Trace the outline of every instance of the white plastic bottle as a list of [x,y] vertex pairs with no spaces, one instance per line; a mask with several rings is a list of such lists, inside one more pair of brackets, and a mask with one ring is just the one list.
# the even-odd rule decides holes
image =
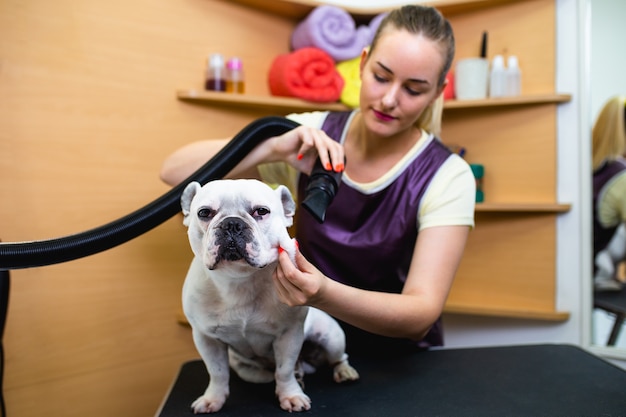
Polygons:
[[506,95],[506,76],[504,64],[504,59],[502,55],[496,55],[493,59],[490,73],[489,96],[492,97],[502,97]]
[[519,96],[521,93],[521,71],[519,67],[517,56],[513,55],[508,57],[508,64],[506,70],[506,96]]

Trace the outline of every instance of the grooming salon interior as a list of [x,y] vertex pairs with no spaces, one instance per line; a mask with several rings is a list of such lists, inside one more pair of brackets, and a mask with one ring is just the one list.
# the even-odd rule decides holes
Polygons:
[[[376,16],[402,1],[229,0],[137,1],[60,0],[54,1],[0,1],[0,241],[7,243],[45,240],[80,233],[118,220],[159,198],[171,189],[158,178],[163,160],[176,149],[195,140],[231,137],[257,118],[303,111],[351,108],[350,92],[326,91],[335,98],[306,100],[301,91],[280,82],[288,77],[275,74],[278,57],[288,54],[293,30],[322,2],[351,11],[358,25],[373,25]],[[606,346],[616,314],[595,309],[592,284],[591,127],[602,104],[611,96],[626,94],[625,59],[620,42],[625,38],[626,3],[609,0],[436,0],[424,3],[438,7],[452,24],[457,42],[455,62],[479,58],[518,71],[519,91],[504,95],[462,99],[451,92],[444,102],[442,140],[478,168],[475,224],[443,314],[446,349],[554,343],[578,346],[626,369],[626,332],[611,346]],[[160,406],[182,362],[199,357],[181,311],[181,289],[192,255],[180,214],[176,214],[137,237],[106,250],[66,262],[10,270],[10,291],[3,335],[2,390],[8,416],[152,416]],[[219,91],[221,83],[209,85],[207,70],[212,63],[240,71],[232,91]],[[348,86],[358,72],[346,64],[342,74]]]

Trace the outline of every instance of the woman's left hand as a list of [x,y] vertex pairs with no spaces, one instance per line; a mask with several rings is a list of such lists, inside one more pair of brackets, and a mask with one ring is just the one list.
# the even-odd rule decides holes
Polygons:
[[321,293],[325,283],[328,278],[324,275],[307,260],[297,248],[295,257],[296,265],[294,265],[286,252],[280,250],[279,258],[279,262],[276,270],[273,275],[275,287],[281,301],[290,306],[311,305],[319,299]]

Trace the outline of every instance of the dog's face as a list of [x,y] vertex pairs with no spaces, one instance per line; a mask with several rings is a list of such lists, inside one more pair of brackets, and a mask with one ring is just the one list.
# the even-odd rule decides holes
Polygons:
[[292,225],[295,208],[294,200],[286,187],[280,186],[275,190],[260,181],[254,180],[215,180],[203,186],[196,182],[190,183],[184,190],[181,200],[185,224],[188,228],[188,234],[192,250],[209,270],[221,270],[225,268],[242,272],[254,268],[262,268],[277,260],[279,245],[288,248],[290,239],[286,228]]

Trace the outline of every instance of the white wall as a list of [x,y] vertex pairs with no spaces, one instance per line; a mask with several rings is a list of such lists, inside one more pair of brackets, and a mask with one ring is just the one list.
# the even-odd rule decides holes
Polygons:
[[626,95],[626,54],[624,54],[624,41],[626,37],[626,2],[611,0],[591,0],[591,88],[591,108],[593,117],[592,122],[607,99],[617,94]]

